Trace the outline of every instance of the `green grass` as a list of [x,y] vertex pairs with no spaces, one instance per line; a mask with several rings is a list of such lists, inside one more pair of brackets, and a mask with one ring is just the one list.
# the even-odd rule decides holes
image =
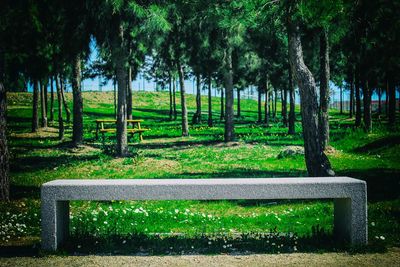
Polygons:
[[[50,123],[51,127],[36,134],[30,134],[31,108],[31,94],[8,94],[9,139],[11,159],[12,202],[0,204],[0,244],[4,246],[27,244],[35,244],[39,239],[39,188],[42,183],[55,179],[180,178],[237,177],[299,177],[307,175],[303,156],[299,155],[278,159],[279,153],[289,145],[303,145],[299,113],[296,125],[297,134],[292,136],[286,134],[288,130],[279,122],[280,116],[268,126],[257,124],[257,103],[252,100],[241,100],[242,116],[236,119],[237,143],[223,144],[223,122],[219,121],[219,98],[213,98],[214,127],[206,127],[207,98],[202,98],[203,124],[190,126],[190,138],[181,138],[180,117],[175,122],[168,119],[168,93],[135,92],[133,96],[134,117],[146,120],[141,126],[152,129],[144,135],[145,141],[130,140],[131,156],[124,159],[112,157],[114,136],[110,134],[103,143],[94,139],[95,119],[114,117],[112,93],[84,93],[84,114],[85,146],[78,149],[70,149],[71,124],[67,124],[66,138],[63,142],[57,141],[57,123]],[[72,203],[71,233],[75,238],[66,243],[67,251],[90,252],[92,242],[98,242],[98,251],[119,251],[123,246],[132,252],[141,247],[147,251],[157,253],[168,253],[172,251],[190,250],[194,243],[196,252],[231,252],[248,248],[253,251],[282,251],[307,250],[313,248],[335,249],[339,246],[331,240],[333,203],[321,201],[170,201],[100,202],[80,202]],[[390,246],[400,246],[399,200],[400,162],[400,130],[388,131],[384,122],[376,122],[373,133],[367,134],[361,130],[353,130],[353,121],[335,111],[331,111],[331,149],[328,156],[336,173],[366,180],[368,185],[369,213],[369,243]],[[188,95],[189,118],[195,111],[195,96]],[[71,95],[67,94],[70,105]]]

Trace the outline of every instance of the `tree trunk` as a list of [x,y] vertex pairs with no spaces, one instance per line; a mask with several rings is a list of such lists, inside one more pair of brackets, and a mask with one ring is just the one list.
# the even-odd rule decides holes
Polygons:
[[59,132],[59,140],[63,140],[64,136],[64,125],[62,115],[62,97],[61,93],[62,89],[59,80],[60,78],[56,76],[56,86],[58,105],[58,114]]
[[289,21],[289,47],[290,63],[295,78],[300,89],[302,121],[306,164],[309,176],[332,176],[334,173],[331,168],[330,163],[324,152],[319,138],[318,115],[318,107],[316,86],[314,78],[312,74],[304,62],[300,34],[297,26],[290,25]]
[[354,105],[354,83],[353,74],[350,80],[350,108],[349,117],[351,118],[353,117]]
[[128,67],[127,74],[127,118],[128,120],[132,120],[133,116],[132,115],[132,68],[130,67]]
[[39,105],[39,82],[35,80],[33,82],[33,102],[32,121],[32,132],[34,133],[38,131],[39,127],[38,107]]
[[125,65],[128,56],[127,50],[124,46],[124,29],[121,23],[118,27],[118,32],[115,34],[112,46],[112,52],[113,62],[115,63],[117,84],[118,85],[117,118],[117,133],[116,131],[117,139],[117,156],[124,157],[128,155],[127,125],[127,70]]
[[360,86],[360,82],[357,74],[355,82],[355,88],[356,106],[355,122],[355,126],[358,127],[361,125],[361,120],[362,116],[361,105]]
[[238,87],[237,92],[237,117],[240,117],[241,115],[241,106],[240,99],[241,101],[240,96],[240,90]]
[[235,137],[234,128],[234,108],[233,85],[233,78],[232,55],[232,49],[228,48],[225,53],[225,65],[224,80],[226,93],[225,106],[225,128],[224,141],[227,142],[233,141]]
[[[329,142],[329,116],[328,112],[329,98],[329,81],[330,77],[329,54],[329,43],[328,34],[325,28],[321,30],[320,37],[320,69],[321,67],[320,76],[320,100],[319,123],[319,128],[321,145],[323,150],[325,149]],[[342,106],[342,100],[341,102],[341,108]]]
[[339,87],[340,97],[340,114],[343,114],[343,90],[342,86]]
[[169,120],[172,120],[173,116],[173,101],[172,96],[173,98],[172,93],[172,83],[171,74],[169,74]]
[[259,87],[257,91],[258,93],[258,102],[257,100],[258,106],[258,118],[257,122],[260,123],[262,122],[262,95],[261,90]]
[[176,103],[176,82],[174,76],[173,78],[173,106],[174,120],[177,120],[177,116]]
[[225,118],[224,105],[225,104],[224,99],[224,88],[221,88],[221,93],[220,104],[221,108],[219,109],[221,110],[220,115],[220,119],[221,121]]
[[54,97],[55,99],[54,92],[54,84],[53,77],[51,77],[50,81],[51,85],[50,83],[51,92],[50,105],[50,122],[53,123],[54,123]]
[[65,96],[64,92],[65,90],[65,83],[63,78],[60,78],[60,83],[61,91],[62,101],[64,108],[66,112],[66,115],[67,123],[70,123],[71,119],[71,112],[68,106]]
[[[7,116],[7,111],[6,92],[5,88],[3,84],[3,73],[4,72],[0,71],[0,126],[0,201],[9,201],[9,189],[10,185],[9,172],[9,155],[6,132],[7,122],[6,124]],[[2,63],[0,62],[1,65],[0,68],[2,68]]]
[[[390,127],[394,127],[395,125],[396,107],[396,89],[394,84],[391,79],[388,83],[389,99],[389,121],[389,125]],[[391,77],[393,77],[392,75]]]
[[208,126],[211,127],[213,126],[212,111],[212,82],[211,75],[209,75],[208,84]]
[[201,123],[201,79],[200,74],[196,74],[196,111],[193,117],[193,124],[197,124]]
[[269,126],[270,121],[269,120],[269,114],[270,112],[268,102],[269,97],[269,93],[268,82],[266,84],[265,97],[265,101],[264,106],[265,114],[264,114],[265,116],[264,121],[267,127],[268,126]]
[[113,81],[113,92],[114,108],[114,118],[117,119],[117,82],[115,78]]
[[276,121],[277,109],[277,104],[278,92],[276,88],[274,88],[274,96],[273,107],[274,105],[273,110],[273,115],[274,121]]
[[41,127],[43,128],[47,128],[47,116],[46,111],[45,94],[45,86],[43,82],[41,82],[39,83],[40,87],[40,93],[41,111]]
[[80,56],[76,54],[73,64],[72,68],[73,74],[72,84],[73,96],[73,132],[72,141],[74,146],[82,145],[83,141],[83,102],[81,88],[81,63]]
[[291,69],[289,65],[289,67],[289,90],[290,106],[289,115],[289,119],[288,134],[292,134],[291,135],[295,134],[295,92],[293,84],[292,70]]
[[363,101],[364,111],[363,116],[364,114],[364,125],[365,131],[370,132],[372,129],[371,110],[371,92],[369,86],[368,80],[364,79],[363,82]]
[[181,102],[182,123],[182,136],[189,136],[188,117],[187,109],[185,92],[184,77],[184,72],[183,67],[180,62],[181,61],[177,60],[177,64],[179,79],[180,86]]
[[288,122],[286,121],[288,120],[287,115],[287,90],[285,87],[282,91],[281,89],[281,101],[282,107],[281,111],[282,117],[282,122],[285,127],[287,127]]
[[382,90],[381,88],[377,88],[378,100],[378,114],[380,115],[382,112],[382,106],[381,101],[382,103]]

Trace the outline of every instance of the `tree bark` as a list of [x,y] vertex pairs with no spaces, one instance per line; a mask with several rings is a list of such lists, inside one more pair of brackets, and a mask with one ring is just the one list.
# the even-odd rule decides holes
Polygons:
[[233,85],[233,78],[232,55],[232,48],[227,48],[225,54],[225,63],[224,80],[226,93],[225,106],[225,126],[224,141],[229,142],[234,141],[235,137],[234,128],[234,108]]
[[221,105],[220,110],[221,110],[220,115],[220,119],[221,121],[225,118],[224,105],[225,104],[224,99],[224,88],[221,88],[220,107]]
[[60,82],[61,91],[62,101],[63,105],[66,112],[66,117],[67,123],[70,123],[71,119],[71,112],[69,108],[66,100],[64,90],[65,92],[65,84],[64,80],[61,75]]
[[364,118],[363,116],[364,122],[364,127],[365,131],[370,132],[372,129],[371,109],[371,91],[369,87],[369,83],[368,80],[364,79],[363,80],[363,86],[362,84],[363,90],[363,98],[364,114],[363,112]]
[[39,82],[35,80],[33,82],[33,102],[32,121],[32,132],[34,133],[38,131],[39,127],[38,107],[39,105]]
[[378,100],[378,114],[380,115],[382,112],[382,90],[381,88],[377,88]]
[[269,87],[268,80],[266,81],[265,96],[265,101],[264,106],[265,112],[264,116],[265,115],[264,121],[267,127],[268,126],[269,126],[270,121],[269,116],[270,111],[269,108],[269,103],[268,105],[269,99]]
[[[9,201],[9,189],[10,185],[9,172],[9,155],[7,139],[6,132],[7,122],[6,124],[7,118],[7,109],[6,94],[6,90],[3,84],[3,73],[1,69],[0,72],[0,130],[0,201]],[[1,66],[3,64],[0,62]]]
[[334,175],[329,161],[322,148],[319,136],[318,117],[318,107],[316,86],[314,78],[312,74],[304,62],[302,47],[299,30],[297,26],[291,25],[290,19],[288,24],[289,38],[289,46],[290,64],[295,78],[300,89],[302,121],[306,164],[309,176],[330,176]]
[[257,100],[258,108],[258,118],[257,122],[260,123],[262,122],[262,95],[261,90],[262,89],[258,88],[257,93],[258,99],[257,97],[258,101]]
[[290,102],[289,117],[288,134],[292,135],[295,134],[295,92],[293,84],[292,70],[291,69],[289,65],[289,94]]
[[340,114],[343,114],[343,90],[342,86],[339,87],[340,97]]
[[211,127],[213,126],[212,111],[212,82],[211,75],[209,75],[208,80],[208,126]]
[[76,55],[73,64],[72,68],[73,74],[72,84],[73,96],[73,132],[72,141],[74,146],[80,146],[83,142],[83,101],[81,89],[81,60],[79,55]]
[[241,106],[240,99],[241,101],[240,96],[240,90],[238,87],[237,92],[237,117],[240,117],[241,115]]
[[127,70],[127,118],[128,120],[132,120],[133,116],[132,115],[132,68],[129,66]]
[[353,117],[354,105],[354,83],[353,74],[350,80],[350,108],[349,117],[351,118]]
[[173,106],[174,120],[177,120],[177,116],[176,101],[176,82],[174,76],[173,78]]
[[124,157],[128,155],[127,125],[127,73],[126,62],[128,55],[127,50],[124,45],[124,29],[121,22],[118,26],[117,31],[119,31],[115,34],[112,46],[112,55],[116,70],[116,76],[118,88],[117,93],[118,93],[117,110],[117,150],[117,157]]
[[54,84],[53,77],[51,77],[50,82],[51,93],[50,102],[50,122],[53,123],[54,123],[54,97],[55,99],[54,92]]
[[200,74],[196,74],[196,111],[193,117],[193,124],[197,124],[201,123],[201,79]]
[[177,66],[179,78],[180,87],[181,101],[182,124],[182,136],[189,136],[188,116],[187,110],[186,99],[185,91],[184,78],[184,72],[183,67],[180,62],[181,61],[177,60]]
[[169,74],[169,120],[172,120],[173,116],[173,101],[172,96],[173,98],[172,93],[172,83],[171,74]]
[[281,101],[282,107],[281,111],[282,117],[282,122],[285,128],[288,124],[287,111],[287,90],[285,87],[282,91],[281,89]]
[[362,116],[361,105],[360,86],[360,82],[358,76],[358,74],[356,74],[355,87],[356,106],[355,122],[355,126],[358,127],[361,125],[361,120]]
[[117,118],[117,84],[116,77],[113,81],[113,94],[114,100],[113,98],[114,102],[114,116],[116,120]]
[[396,91],[395,86],[391,79],[390,78],[388,83],[389,99],[389,121],[389,125],[390,127],[394,127],[395,125],[396,107]]
[[41,111],[41,127],[43,128],[47,128],[47,118],[46,109],[45,90],[45,86],[43,82],[41,82],[39,83],[40,87],[40,93]]
[[64,125],[62,115],[62,97],[61,93],[62,89],[59,81],[59,77],[56,76],[56,86],[58,105],[58,115],[59,133],[59,140],[63,140],[64,136]]
[[[328,112],[329,98],[329,81],[330,77],[329,54],[329,43],[328,34],[325,28],[321,30],[320,37],[320,69],[321,67],[320,74],[320,100],[319,123],[319,127],[320,137],[322,149],[325,149],[329,142],[329,116]],[[342,100],[341,102],[341,108],[342,106]]]
[[273,118],[275,122],[276,120],[277,108],[277,104],[278,92],[276,88],[274,88],[274,93],[273,108]]

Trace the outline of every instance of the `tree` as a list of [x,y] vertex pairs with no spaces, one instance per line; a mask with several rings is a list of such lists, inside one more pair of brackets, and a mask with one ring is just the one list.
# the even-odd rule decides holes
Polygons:
[[0,47],[0,200],[4,201],[9,199],[9,186],[10,182],[9,177],[9,156],[7,140],[6,132],[7,132],[6,128],[7,122],[7,107],[6,94],[6,90],[3,84],[4,74],[4,63],[3,59],[4,55]]
[[305,155],[307,169],[309,176],[332,176],[334,173],[331,168],[330,163],[322,148],[319,135],[318,118],[318,108],[316,86],[314,78],[312,74],[304,62],[303,56],[302,45],[300,37],[299,26],[296,25],[297,21],[293,21],[295,5],[286,4],[288,5],[288,14],[287,21],[288,25],[289,51],[290,63],[294,77],[297,82],[300,91],[302,120]]
[[72,82],[73,96],[73,135],[72,140],[75,147],[83,143],[83,101],[81,91],[81,82],[80,78],[81,72],[81,60],[79,55],[77,55],[74,62],[73,67],[73,78]]

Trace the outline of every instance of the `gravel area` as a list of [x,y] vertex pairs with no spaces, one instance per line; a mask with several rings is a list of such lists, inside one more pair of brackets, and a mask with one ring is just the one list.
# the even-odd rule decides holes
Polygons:
[[319,254],[311,253],[273,254],[237,255],[213,255],[215,256],[201,255],[165,256],[50,256],[38,258],[32,257],[22,257],[0,258],[0,266],[27,266],[31,267],[38,266],[138,266],[208,266],[273,266],[325,266],[400,266],[400,248],[391,248],[388,252],[380,254],[359,254],[351,255],[344,253],[323,253]]

